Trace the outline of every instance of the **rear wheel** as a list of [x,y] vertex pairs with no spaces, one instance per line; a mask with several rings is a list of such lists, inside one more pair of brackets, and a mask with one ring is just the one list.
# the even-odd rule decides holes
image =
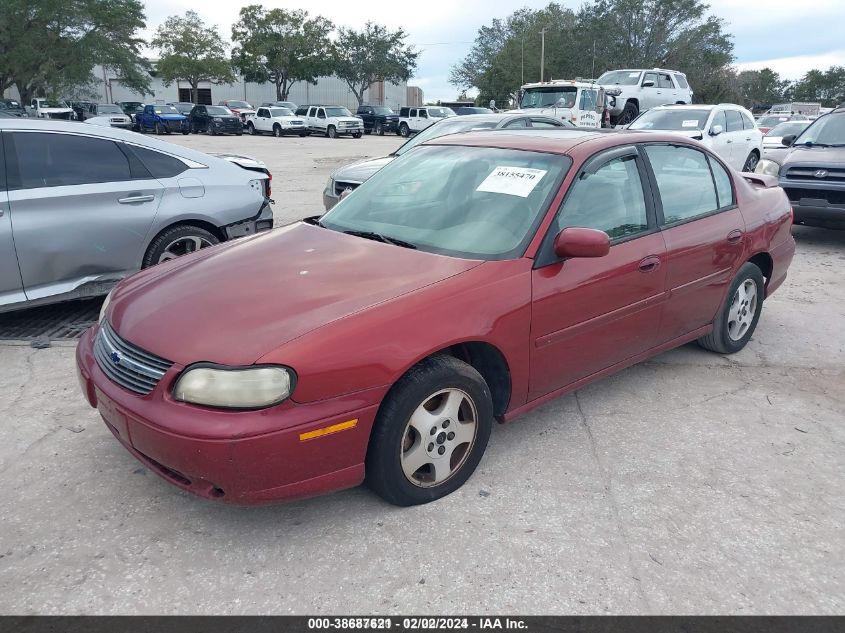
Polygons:
[[762,309],[765,290],[764,279],[760,268],[750,263],[745,263],[741,268],[731,284],[727,294],[727,299],[713,322],[713,332],[697,340],[700,346],[711,351],[723,354],[729,354],[737,352],[744,348],[756,328]]
[[742,172],[753,172],[759,162],[760,157],[756,150],[752,150],[749,155],[743,167]]
[[395,384],[382,404],[374,424],[366,459],[366,480],[368,485],[388,502],[403,506],[427,503],[448,495],[464,484],[480,462],[491,433],[493,417],[492,401],[488,386],[480,374],[471,366],[453,357],[444,355],[426,359],[413,368]]
[[329,125],[326,133],[328,137],[333,139],[337,137],[337,132],[335,126],[334,126]]
[[217,237],[208,231],[199,227],[184,224],[174,226],[161,233],[149,246],[142,262],[142,267],[145,268],[219,243],[220,241]]

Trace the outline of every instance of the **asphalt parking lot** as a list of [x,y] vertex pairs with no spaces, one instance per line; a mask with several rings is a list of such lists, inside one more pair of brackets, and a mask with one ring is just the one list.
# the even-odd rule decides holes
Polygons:
[[[689,344],[555,401],[494,432],[480,468],[462,489],[437,503],[404,509],[389,506],[363,488],[285,505],[246,509],[220,505],[189,496],[148,472],[118,444],[80,394],[75,374],[73,342],[57,342],[44,350],[11,341],[0,342],[0,514],[0,612],[8,614],[121,614],[538,613],[833,614],[845,611],[844,481],[845,403],[845,232],[797,227],[797,254],[786,283],[766,304],[755,337],[740,354],[723,358]],[[232,151],[264,159],[272,171],[277,226],[322,212],[321,194],[330,170],[353,159],[387,154],[402,142],[394,136],[354,139],[176,136],[168,140],[206,151]]]

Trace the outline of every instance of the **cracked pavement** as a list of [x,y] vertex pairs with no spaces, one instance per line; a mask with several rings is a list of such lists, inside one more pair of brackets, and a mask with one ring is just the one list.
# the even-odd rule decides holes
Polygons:
[[[739,354],[723,358],[689,344],[556,400],[494,432],[480,468],[462,489],[437,503],[405,509],[390,507],[363,488],[285,505],[246,509],[219,505],[187,495],[147,471],[116,442],[78,391],[71,344],[36,351],[26,345],[0,344],[0,478],[0,613],[13,614],[491,613],[658,614],[834,614],[843,612],[845,429],[845,233],[796,226],[797,254],[785,285],[766,303],[753,341]],[[320,195],[329,172],[352,157],[386,154],[400,144],[396,137],[328,140],[188,136],[173,141],[209,151],[235,151],[265,159],[273,172],[278,224],[322,212]]]

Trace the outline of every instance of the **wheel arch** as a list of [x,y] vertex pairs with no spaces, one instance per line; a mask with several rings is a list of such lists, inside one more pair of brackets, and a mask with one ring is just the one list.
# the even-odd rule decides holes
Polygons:
[[626,101],[626,105],[629,103],[633,104],[636,107],[639,112],[640,108],[640,104],[638,99],[631,97],[633,98],[628,98]]
[[759,252],[748,259],[747,262],[755,265],[761,270],[767,286],[772,274],[773,268],[773,259],[769,253],[765,252]]

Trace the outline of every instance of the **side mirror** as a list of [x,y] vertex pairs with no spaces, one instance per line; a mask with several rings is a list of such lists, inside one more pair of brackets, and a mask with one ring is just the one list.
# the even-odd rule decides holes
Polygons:
[[610,243],[609,236],[604,232],[596,229],[577,227],[570,227],[562,230],[556,237],[554,243],[554,251],[556,256],[560,258],[584,258],[603,257],[609,253]]
[[646,88],[655,87],[655,82],[652,80],[647,80],[643,82],[642,87]]
[[720,135],[724,131],[722,126],[717,124],[712,127],[710,131],[710,135],[712,136],[716,136]]
[[787,147],[791,147],[797,137],[797,135],[793,134],[791,135],[787,135],[783,137],[782,136],[781,142],[783,146]]

